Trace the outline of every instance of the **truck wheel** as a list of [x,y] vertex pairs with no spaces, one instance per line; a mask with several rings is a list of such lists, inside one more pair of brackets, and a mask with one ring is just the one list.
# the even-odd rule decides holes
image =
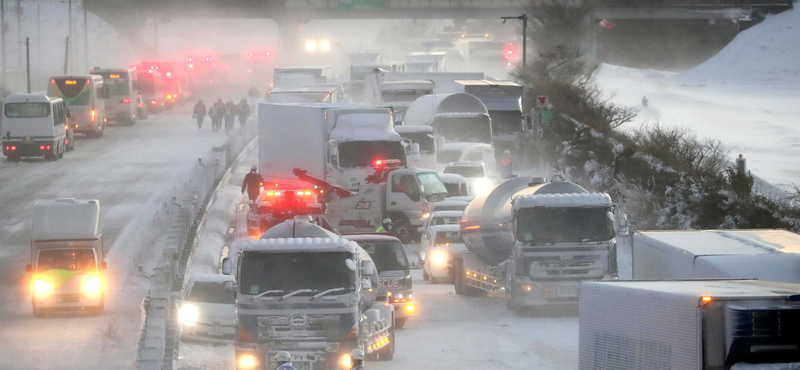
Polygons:
[[378,354],[378,361],[391,361],[393,358],[395,350],[395,336],[394,329],[390,329],[389,340],[390,345],[380,350]]
[[414,233],[410,224],[407,220],[397,220],[392,227],[392,235],[399,239],[402,243],[407,244],[412,242],[414,237]]
[[407,318],[396,318],[395,321],[395,328],[403,328],[405,325],[407,321]]
[[463,288],[464,272],[461,267],[461,263],[455,261],[454,266],[454,277],[453,282],[456,295],[463,295],[464,287]]
[[519,305],[515,297],[516,295],[514,291],[507,289],[506,299],[507,307],[511,310],[517,315],[522,315],[525,313],[525,309]]
[[36,303],[35,301],[32,301],[32,306],[33,314],[35,318],[41,318],[45,316],[45,309],[39,308],[37,308]]

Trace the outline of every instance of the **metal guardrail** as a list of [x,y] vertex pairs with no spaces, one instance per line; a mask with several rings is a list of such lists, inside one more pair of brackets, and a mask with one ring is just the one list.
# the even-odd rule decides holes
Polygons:
[[173,370],[178,361],[180,332],[177,320],[178,302],[185,277],[193,259],[199,236],[207,219],[207,214],[215,198],[218,187],[229,175],[233,164],[240,159],[246,148],[254,143],[256,138],[257,121],[235,131],[222,146],[213,148],[209,153],[197,160],[187,182],[169,201],[164,203],[161,210],[170,226],[168,231],[167,242],[162,252],[161,258],[153,272],[149,294],[142,303],[143,321],[134,368],[144,370]]

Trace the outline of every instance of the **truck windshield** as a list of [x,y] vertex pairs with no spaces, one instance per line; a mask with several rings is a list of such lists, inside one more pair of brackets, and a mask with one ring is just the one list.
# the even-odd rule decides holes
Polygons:
[[426,200],[433,202],[443,200],[448,195],[447,190],[438,175],[433,172],[426,172],[424,173],[420,173],[416,175],[420,183],[424,187],[422,194]]
[[448,173],[457,174],[462,176],[466,178],[475,178],[486,177],[482,166],[448,166],[444,171],[444,173]]
[[434,244],[437,245],[449,243],[462,243],[461,238],[459,232],[437,232],[435,239]]
[[63,99],[66,105],[73,106],[88,105],[91,96],[89,80],[85,78],[78,78],[74,79],[66,78],[56,78],[52,80],[48,90],[48,96],[55,97],[59,97]]
[[461,218],[459,217],[434,217],[431,222],[432,227],[433,226],[442,225],[456,225],[460,223]]
[[235,303],[236,293],[235,291],[226,291],[221,282],[194,282],[189,293],[186,298],[187,301],[224,304],[231,304]]
[[69,275],[67,274],[82,273],[96,271],[96,266],[94,252],[90,249],[61,249],[57,250],[48,250],[40,251],[37,263],[37,272],[56,272],[56,270],[62,270],[62,274]]
[[477,117],[436,117],[430,125],[449,142],[463,142],[492,143],[492,133],[490,120],[485,116]]
[[6,103],[4,109],[4,113],[7,118],[37,118],[48,117],[50,114],[50,103]]
[[613,222],[608,216],[610,209],[606,207],[602,208],[527,208],[519,210],[517,216],[517,229],[516,236],[519,241],[526,243],[600,241],[609,240],[614,237]]
[[461,157],[462,151],[460,150],[455,150],[449,149],[451,150],[441,150],[437,152],[437,164],[446,164],[452,162],[458,162]]
[[492,129],[495,134],[509,134],[518,133],[523,131],[523,126],[522,113],[519,111],[488,111],[492,120]]
[[403,138],[407,138],[413,142],[419,144],[420,149],[420,153],[431,153],[435,152],[435,142],[433,134],[429,132],[409,132],[400,134]]
[[129,96],[129,78],[127,72],[102,72],[97,74],[102,76],[104,80],[104,84],[109,90],[109,96]]
[[254,295],[271,290],[280,291],[286,293],[301,289],[308,289],[319,292],[335,288],[355,288],[355,273],[346,266],[345,260],[352,259],[352,254],[345,252],[303,253],[277,253],[245,252],[242,256],[240,271],[240,281],[241,293]]
[[404,167],[406,163],[406,157],[404,149],[400,141],[350,141],[339,144],[339,160],[341,168],[364,167],[368,167],[373,165],[377,159],[399,159]]
[[468,195],[467,190],[467,186],[466,184],[458,183],[444,183],[446,189],[447,189],[449,197],[450,196],[464,196]]
[[409,266],[407,256],[402,244],[398,241],[359,241],[358,243],[372,258],[378,270],[378,271],[407,270]]
[[412,89],[390,90],[382,90],[382,100],[387,103],[408,102],[412,102],[418,98],[424,95],[433,93],[431,90],[417,89]]

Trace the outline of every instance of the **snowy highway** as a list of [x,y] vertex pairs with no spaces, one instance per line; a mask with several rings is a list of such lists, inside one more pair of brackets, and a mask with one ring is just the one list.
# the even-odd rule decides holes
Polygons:
[[[226,137],[223,133],[212,133],[210,129],[198,130],[185,105],[163,115],[153,115],[133,126],[109,127],[103,137],[96,139],[77,138],[75,151],[65,154],[64,158],[56,162],[47,162],[40,159],[27,159],[20,163],[0,162],[0,272],[0,321],[5,323],[0,329],[0,368],[32,369],[72,368],[91,369],[129,368],[134,359],[140,324],[140,304],[150,283],[135,273],[137,264],[149,265],[156,254],[158,225],[153,225],[154,215],[196,164],[197,159],[225,141]],[[82,315],[59,315],[37,319],[33,317],[25,265],[30,263],[30,234],[32,205],[39,199],[66,198],[99,199],[104,247],[108,263],[108,284],[105,313],[98,317]]]

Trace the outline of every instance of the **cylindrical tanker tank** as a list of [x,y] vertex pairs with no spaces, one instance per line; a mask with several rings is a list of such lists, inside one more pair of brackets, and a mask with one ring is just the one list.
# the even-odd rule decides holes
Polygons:
[[461,222],[461,229],[462,237],[468,249],[473,252],[486,264],[495,265],[505,261],[510,255],[514,244],[512,232],[510,228],[512,224],[512,207],[511,202],[514,197],[522,195],[543,194],[565,194],[588,193],[584,188],[573,183],[564,181],[549,182],[545,179],[540,177],[519,177],[509,179],[497,185],[494,189],[477,197],[470,202],[463,214]]

